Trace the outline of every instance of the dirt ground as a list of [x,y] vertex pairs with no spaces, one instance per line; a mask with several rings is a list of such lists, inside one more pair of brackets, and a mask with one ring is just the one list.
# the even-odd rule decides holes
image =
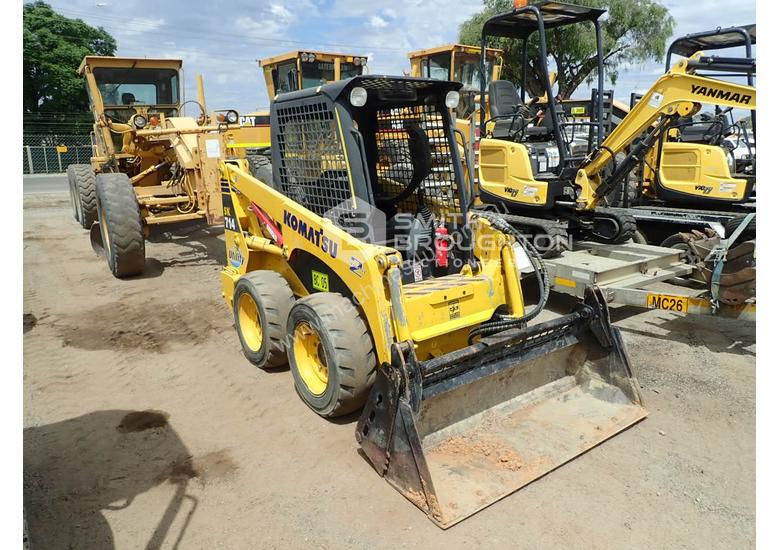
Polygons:
[[755,546],[755,325],[625,308],[613,310],[644,392],[649,418],[534,483],[446,531],[442,531],[377,475],[358,453],[354,435],[356,416],[332,422],[317,417],[296,396],[289,371],[265,372],[257,370],[242,357],[231,316],[221,298],[217,276],[225,253],[220,229],[204,229],[158,237],[147,245],[147,271],[140,279],[115,280],[92,252],[86,235],[71,218],[66,193],[24,196],[24,474],[25,508],[33,549],[228,548],[560,548],[749,548]]

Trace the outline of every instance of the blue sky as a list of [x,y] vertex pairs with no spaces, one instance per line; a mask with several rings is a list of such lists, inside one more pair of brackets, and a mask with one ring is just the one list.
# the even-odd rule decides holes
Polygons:
[[[400,74],[409,67],[406,52],[456,41],[459,24],[481,8],[482,2],[462,0],[301,0],[293,3],[280,0],[233,0],[224,3],[174,0],[49,0],[50,5],[65,16],[82,19],[92,25],[105,27],[118,41],[118,55],[155,57],[178,57],[184,60],[186,95],[191,99],[195,96],[194,76],[199,73],[204,75],[208,108],[235,108],[242,112],[268,107],[268,99],[257,60],[295,49],[313,49],[367,55],[371,73]],[[676,20],[675,36],[717,27],[753,23],[756,19],[755,3],[749,2],[731,2],[727,0],[662,0]],[[632,91],[643,91],[661,74],[663,67],[649,63],[644,65],[627,67],[621,73],[616,86],[616,97],[626,100]]]

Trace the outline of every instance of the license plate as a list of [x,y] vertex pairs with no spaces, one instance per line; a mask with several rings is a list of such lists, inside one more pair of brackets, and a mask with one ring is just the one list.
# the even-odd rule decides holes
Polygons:
[[686,313],[688,310],[688,298],[679,296],[659,294],[648,294],[646,304],[648,309],[658,309]]

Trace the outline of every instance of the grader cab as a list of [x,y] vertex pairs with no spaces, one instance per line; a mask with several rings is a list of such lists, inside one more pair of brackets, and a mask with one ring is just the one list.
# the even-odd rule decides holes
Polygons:
[[90,229],[93,246],[98,253],[104,255],[113,274],[119,278],[142,273],[145,263],[145,239],[152,227],[201,219],[213,224],[222,222],[219,180],[219,161],[225,154],[223,132],[238,122],[238,112],[230,110],[207,113],[199,78],[199,117],[184,116],[180,60],[86,56],[77,70],[85,79],[94,121],[92,136],[93,154],[90,165],[70,165],[68,174],[74,218],[86,229]]
[[[367,57],[349,54],[297,50],[261,60],[259,64],[262,70],[269,100],[273,100],[277,94],[300,90],[319,86],[323,84],[364,74],[367,68]],[[229,146],[237,152],[238,156],[252,155],[269,149],[271,145],[270,116],[269,110],[248,113],[240,118],[241,128],[228,133],[227,138]]]

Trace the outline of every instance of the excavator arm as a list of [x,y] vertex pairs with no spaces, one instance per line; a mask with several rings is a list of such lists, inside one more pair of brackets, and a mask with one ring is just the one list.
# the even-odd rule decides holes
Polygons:
[[[750,110],[756,110],[756,91],[754,86],[747,86],[698,75],[690,71],[700,67],[711,67],[705,62],[714,58],[705,58],[699,53],[689,58],[682,60],[661,77],[655,83],[606,139],[586,164],[578,170],[575,182],[579,189],[577,210],[594,210],[601,198],[610,192],[612,187],[640,162],[643,152],[649,150],[657,139],[662,136],[671,121],[679,117],[691,116],[699,110],[702,104],[718,105]],[[617,153],[625,150],[648,129],[652,129],[644,139],[633,147],[627,156],[615,169],[607,180],[602,181],[601,175],[605,167],[614,162]]]

